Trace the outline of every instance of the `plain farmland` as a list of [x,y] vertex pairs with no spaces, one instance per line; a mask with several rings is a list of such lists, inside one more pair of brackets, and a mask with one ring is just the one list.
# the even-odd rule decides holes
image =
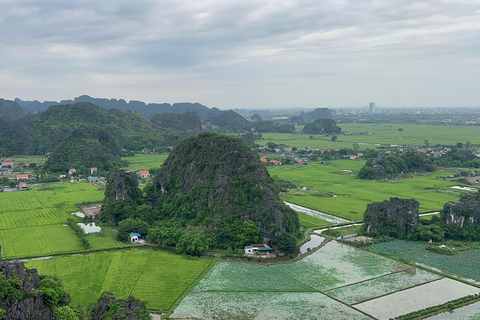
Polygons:
[[52,274],[60,278],[67,292],[71,294],[73,302],[83,305],[87,305],[96,301],[102,291],[108,291],[114,293],[117,298],[125,298],[132,295],[146,302],[148,310],[168,310],[180,296],[202,273],[210,265],[211,260],[176,255],[161,251],[140,249],[136,250],[123,250],[55,258],[46,260],[34,260],[25,262],[27,268],[36,268],[40,274]]
[[[433,304],[445,302],[445,292],[431,292],[428,285],[444,278],[440,276],[387,258],[333,241],[301,260],[296,262],[269,266],[263,265],[252,265],[228,262],[219,262],[209,272],[175,309],[172,318],[253,319],[371,319],[370,314],[388,312],[390,306],[379,303],[377,309],[362,313],[357,306],[359,302],[379,300],[406,291],[413,291],[428,295]],[[450,279],[459,289],[459,295],[465,296],[480,289]],[[409,299],[407,294],[404,305],[411,305],[421,300],[416,297]],[[415,305],[418,309],[423,307]]]
[[[79,240],[71,231],[69,227],[63,226],[68,218],[74,218],[81,222],[81,219],[70,214],[78,210],[77,204],[97,202],[101,202],[104,196],[103,191],[89,183],[59,183],[50,184],[51,188],[47,188],[43,185],[35,185],[28,191],[4,192],[0,194],[0,241],[3,257],[7,259],[29,257],[72,252],[85,251]],[[121,247],[126,245],[115,239],[115,234],[108,227],[103,233],[87,236],[91,244],[91,250]],[[46,189],[42,191],[40,186]]]
[[[339,135],[337,140],[334,143],[329,136],[313,135],[297,133],[292,134],[284,133],[263,133],[264,140],[255,143],[266,143],[270,141],[279,144],[283,144],[294,147],[329,148],[335,149],[346,148],[352,148],[353,143],[358,143],[361,149],[369,148],[372,149],[377,148],[381,145],[390,146],[390,145],[407,146],[415,147],[424,145],[427,139],[430,145],[454,145],[459,142],[465,143],[467,140],[474,144],[480,144],[480,132],[477,127],[465,126],[441,126],[425,125],[403,124],[369,124],[351,123],[345,124],[339,123],[339,125],[345,133],[345,135]],[[397,131],[400,127],[404,130],[401,132]]]
[[285,165],[268,167],[270,174],[292,182],[298,186],[307,187],[309,190],[292,190],[287,194],[282,194],[281,198],[286,201],[331,214],[351,220],[362,220],[367,204],[374,202],[387,200],[391,197],[408,198],[415,198],[420,204],[420,212],[427,212],[440,210],[446,202],[458,200],[461,193],[450,188],[455,183],[435,178],[442,176],[449,176],[450,172],[436,172],[406,179],[385,181],[359,180],[356,175],[348,171],[357,172],[364,165],[363,161],[339,160],[322,163],[311,163],[311,166]]

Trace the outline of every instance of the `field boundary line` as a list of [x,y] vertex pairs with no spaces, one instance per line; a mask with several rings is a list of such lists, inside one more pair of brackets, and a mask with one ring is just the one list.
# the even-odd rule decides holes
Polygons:
[[378,319],[373,316],[359,309],[358,309],[352,305],[350,305],[334,297],[332,297],[325,293],[326,292],[319,291],[319,293],[331,299],[336,301],[341,304],[346,306],[356,311],[373,319]]
[[193,289],[210,271],[215,265],[218,261],[219,260],[211,260],[210,264],[204,269],[202,273],[199,274],[199,275],[184,291],[172,304],[168,309],[168,310],[163,312],[168,316],[169,316],[181,302]]
[[355,305],[366,302],[386,296],[400,292],[407,290],[424,285],[437,281],[444,279],[445,279],[445,277],[441,277],[441,278],[430,280],[426,282],[409,287],[405,288],[392,292],[386,294],[380,295],[376,297],[367,299],[359,302],[352,303],[352,305]]
[[412,269],[416,268],[412,266],[411,267],[404,270],[395,271],[388,273],[375,277],[367,279],[352,283],[340,286],[335,288],[324,290],[324,292],[326,292],[343,288],[354,285],[377,279],[387,276],[403,272]]

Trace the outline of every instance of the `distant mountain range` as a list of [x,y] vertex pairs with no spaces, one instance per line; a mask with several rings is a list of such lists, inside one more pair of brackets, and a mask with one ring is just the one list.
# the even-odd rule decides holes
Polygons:
[[18,98],[17,97],[14,101],[20,105],[25,113],[35,113],[40,111],[44,111],[49,107],[53,105],[67,105],[82,102],[88,102],[97,105],[106,109],[131,110],[137,112],[146,118],[150,118],[153,114],[166,112],[175,113],[183,113],[187,111],[195,111],[199,116],[201,121],[207,120],[221,112],[221,110],[215,107],[209,108],[199,103],[175,103],[172,105],[168,103],[152,103],[146,104],[145,102],[133,100],[127,103],[124,99],[116,99],[94,98],[87,95],[83,95],[70,100],[61,100],[60,102],[50,101],[41,102],[36,100],[32,101],[24,101]]

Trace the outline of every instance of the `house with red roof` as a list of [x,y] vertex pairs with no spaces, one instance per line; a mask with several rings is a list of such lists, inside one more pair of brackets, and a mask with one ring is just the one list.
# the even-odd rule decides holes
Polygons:
[[68,170],[68,173],[71,175],[75,173],[76,173],[76,169],[74,168],[72,168]]
[[280,161],[276,160],[270,160],[270,163],[274,165],[280,165],[281,164]]
[[28,180],[29,179],[29,175],[27,174],[18,174],[20,175],[16,175],[16,179],[19,180],[24,179]]
[[143,178],[148,179],[150,178],[150,174],[148,170],[140,170],[138,173],[139,176]]
[[21,191],[30,189],[29,188],[27,183],[23,182],[19,183],[19,187]]
[[91,170],[91,174],[93,174],[93,173],[98,171],[98,168],[96,167],[92,167]]
[[8,159],[3,159],[5,160],[2,160],[0,167],[5,167],[9,166],[13,167],[13,162]]
[[261,157],[260,161],[264,163],[267,163],[268,162],[267,157],[268,156],[265,156]]

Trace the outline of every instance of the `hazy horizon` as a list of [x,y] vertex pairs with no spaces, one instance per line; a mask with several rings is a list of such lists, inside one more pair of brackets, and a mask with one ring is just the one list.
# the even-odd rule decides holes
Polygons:
[[480,54],[480,0],[420,2],[411,0],[381,2],[370,0],[359,1],[335,0],[320,2],[311,0],[223,1],[216,0],[204,1],[141,0],[134,2],[122,0],[111,2],[87,0],[80,2],[18,0],[0,2],[0,26],[3,32],[0,42],[0,96],[7,99],[50,101],[68,100],[86,93],[93,97],[111,97],[155,103],[189,101],[223,109],[312,108],[330,106],[334,109],[366,106],[373,101],[380,106],[403,108],[476,107],[480,106]]

